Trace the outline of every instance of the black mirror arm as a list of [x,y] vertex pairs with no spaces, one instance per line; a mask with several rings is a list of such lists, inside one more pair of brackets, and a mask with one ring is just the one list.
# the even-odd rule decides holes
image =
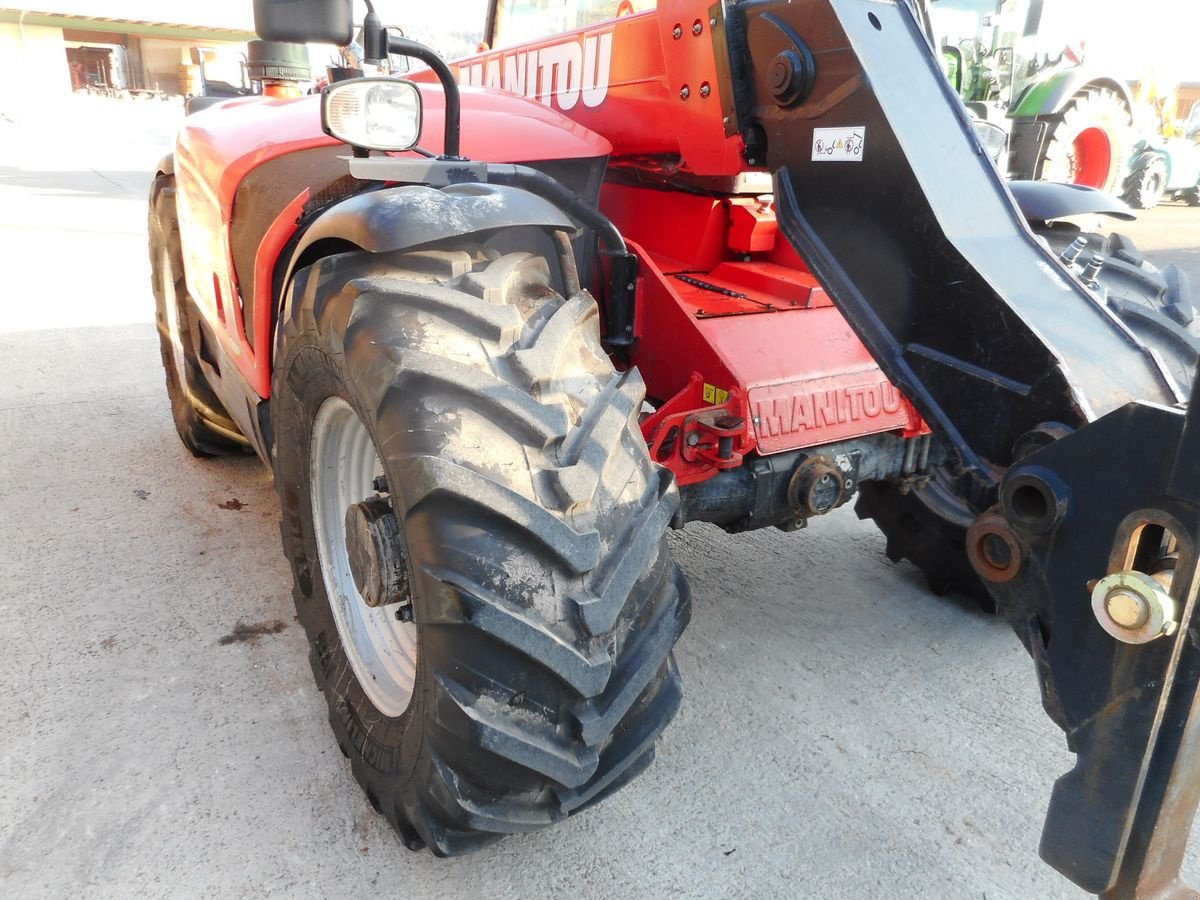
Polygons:
[[[429,65],[440,81],[445,95],[445,131],[443,157],[460,158],[460,131],[461,103],[458,85],[453,73],[447,63],[431,48],[407,38],[390,35],[381,27],[382,32],[386,39],[389,53],[415,58]],[[364,33],[364,44],[369,39]]]

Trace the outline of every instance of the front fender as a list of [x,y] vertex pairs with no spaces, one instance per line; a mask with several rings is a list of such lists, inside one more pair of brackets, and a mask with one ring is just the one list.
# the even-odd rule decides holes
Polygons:
[[1129,109],[1133,110],[1133,100],[1127,87],[1117,79],[1080,67],[1075,67],[1054,73],[1044,80],[1030,85],[1023,93],[1009,113],[1011,118],[1030,118],[1058,114],[1079,91],[1092,86],[1112,90],[1121,97]]
[[1024,218],[1031,223],[1039,223],[1068,216],[1091,214],[1106,215],[1120,220],[1131,221],[1137,217],[1123,201],[1103,191],[1082,185],[1026,180],[1011,180],[1008,186]]
[[[541,227],[548,230],[572,232],[577,228],[563,211],[547,200],[519,188],[481,183],[464,183],[437,189],[421,185],[398,186],[361,193],[328,207],[310,224],[294,247],[282,284],[285,299],[295,271],[333,253],[345,252],[348,246],[371,253],[390,253],[476,233],[521,226]],[[286,308],[278,321],[286,319]]]
[[331,244],[343,251],[346,243],[371,253],[389,253],[464,235],[506,227],[531,226],[574,232],[575,227],[566,214],[547,200],[519,188],[477,183],[464,183],[437,189],[420,185],[399,186],[357,194],[330,207],[316,218],[296,245],[284,284],[289,284],[295,269],[325,255],[320,250],[321,244]]

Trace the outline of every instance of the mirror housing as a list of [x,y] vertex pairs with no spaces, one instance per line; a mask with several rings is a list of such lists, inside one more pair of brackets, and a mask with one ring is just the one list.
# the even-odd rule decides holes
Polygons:
[[343,47],[351,42],[353,34],[353,19],[352,0],[254,0],[255,31],[263,39],[269,41],[308,43],[330,43]]

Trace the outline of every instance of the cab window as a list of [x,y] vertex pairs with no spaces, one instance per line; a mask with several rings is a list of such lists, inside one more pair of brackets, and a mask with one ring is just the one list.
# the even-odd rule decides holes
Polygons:
[[583,28],[622,16],[655,9],[656,0],[498,0],[492,47],[499,48],[526,43],[557,34]]

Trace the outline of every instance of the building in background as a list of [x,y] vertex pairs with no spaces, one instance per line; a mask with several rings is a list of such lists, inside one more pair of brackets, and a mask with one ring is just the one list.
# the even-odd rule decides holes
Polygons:
[[[46,98],[62,96],[74,90],[182,95],[199,93],[199,52],[202,48],[207,80],[237,86],[241,84],[244,42],[253,38],[253,5],[251,0],[207,0],[203,3],[164,2],[160,0],[33,0],[36,6],[0,8],[0,104],[14,92]],[[450,60],[473,52],[482,36],[487,0],[441,0],[436,4],[419,4],[398,0],[375,0],[384,22],[431,46]],[[330,48],[310,47],[315,76],[337,56]],[[360,17],[366,7],[357,1],[356,11]]]
[[141,0],[111,0],[100,4],[90,0],[40,0],[39,9],[0,8],[0,99],[11,92],[50,99],[74,91],[170,96],[200,94],[201,60],[209,83],[243,86],[245,41],[253,38],[250,3],[171,4]]

